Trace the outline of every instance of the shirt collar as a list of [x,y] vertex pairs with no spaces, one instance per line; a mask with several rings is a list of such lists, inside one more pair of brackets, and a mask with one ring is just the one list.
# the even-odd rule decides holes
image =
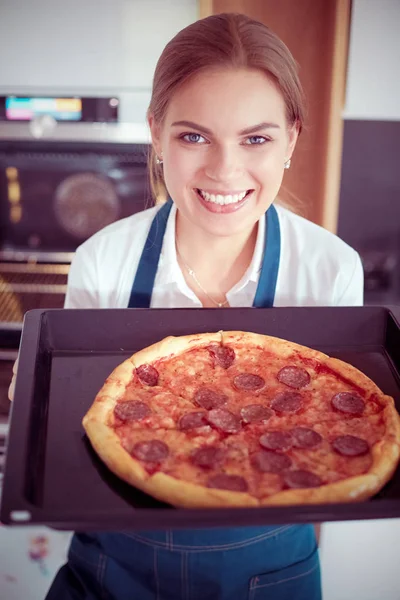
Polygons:
[[[159,267],[157,277],[158,283],[161,285],[175,284],[184,279],[177,260],[175,240],[176,228],[176,216],[177,210],[174,202],[169,215],[164,237],[162,249],[159,261]],[[247,270],[241,279],[234,287],[231,291],[239,291],[250,281],[257,283],[261,269],[264,251],[265,229],[265,217],[263,216],[258,223],[258,229],[255,247],[252,260]]]

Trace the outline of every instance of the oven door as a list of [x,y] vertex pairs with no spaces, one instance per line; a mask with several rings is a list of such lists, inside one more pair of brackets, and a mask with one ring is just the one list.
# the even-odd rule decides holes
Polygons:
[[[30,310],[38,308],[63,308],[67,285],[67,280],[70,264],[13,263],[5,263],[0,261],[0,329],[16,323],[22,323],[25,313]],[[3,347],[0,338],[0,351]]]
[[144,147],[133,145],[130,149],[124,148],[124,152],[117,151],[119,147],[87,148],[83,145],[67,145],[61,146],[45,144],[29,148],[23,147],[3,148],[0,142],[0,257],[1,261],[70,262],[73,253],[80,244],[99,230],[115,221],[143,210],[151,205],[146,161],[147,151]]

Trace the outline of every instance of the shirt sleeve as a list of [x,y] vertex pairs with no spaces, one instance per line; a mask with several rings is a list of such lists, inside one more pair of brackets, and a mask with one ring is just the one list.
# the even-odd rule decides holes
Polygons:
[[99,287],[97,279],[97,274],[96,265],[94,260],[83,246],[78,248],[72,261],[68,277],[67,293],[64,304],[64,308],[76,309],[93,308],[100,308],[99,293]]
[[362,263],[358,253],[354,251],[355,257],[354,265],[349,278],[342,293],[340,294],[336,303],[337,306],[362,306],[364,302],[364,273]]

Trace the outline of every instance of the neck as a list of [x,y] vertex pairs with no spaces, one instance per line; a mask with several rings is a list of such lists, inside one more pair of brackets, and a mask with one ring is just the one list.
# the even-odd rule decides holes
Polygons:
[[258,224],[233,236],[214,236],[197,227],[186,219],[177,210],[176,229],[176,241],[178,261],[183,271],[189,286],[193,287],[187,276],[187,267],[193,270],[201,283],[208,292],[219,297],[224,296],[243,276],[251,262],[253,255],[257,236]]

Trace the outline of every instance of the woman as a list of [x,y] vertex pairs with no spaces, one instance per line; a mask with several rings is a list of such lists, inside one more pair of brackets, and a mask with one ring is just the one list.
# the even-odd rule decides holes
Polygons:
[[[242,15],[222,14],[196,22],[179,33],[164,49],[156,68],[148,117],[153,143],[150,165],[153,188],[158,194],[167,189],[169,202],[117,222],[96,234],[78,249],[70,271],[66,308],[279,306],[362,305],[363,276],[359,255],[333,235],[274,203],[303,125],[302,93],[294,60],[282,42],[265,26]],[[294,525],[211,530],[143,531],[97,534],[76,534],[72,540],[68,564],[60,570],[47,599],[188,599],[277,599],[316,600],[321,597],[318,555],[313,526]]]

